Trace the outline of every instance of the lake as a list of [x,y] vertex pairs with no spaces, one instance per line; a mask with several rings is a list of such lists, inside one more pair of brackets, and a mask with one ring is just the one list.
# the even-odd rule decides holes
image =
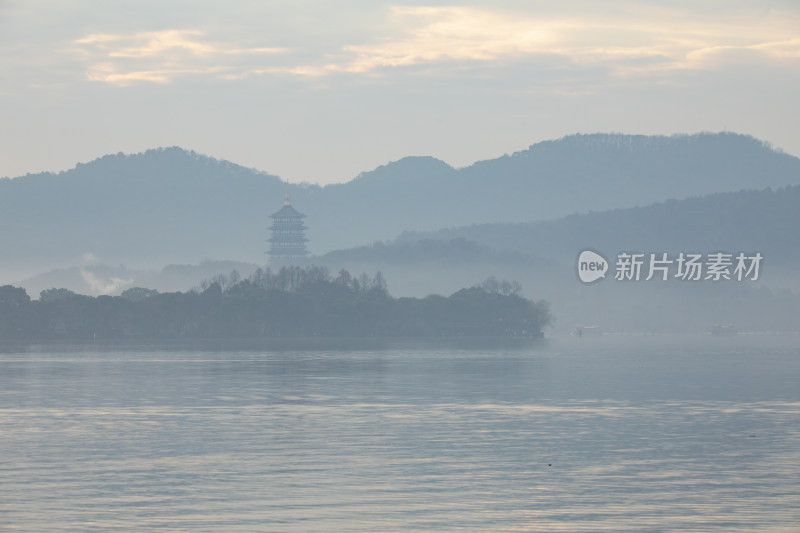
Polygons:
[[60,531],[307,532],[336,531],[800,531],[800,336],[739,336],[727,338],[666,336],[567,338],[500,345],[491,342],[429,343],[323,341],[266,345],[224,342],[188,345],[174,344],[4,345],[0,351],[0,530],[35,532]]

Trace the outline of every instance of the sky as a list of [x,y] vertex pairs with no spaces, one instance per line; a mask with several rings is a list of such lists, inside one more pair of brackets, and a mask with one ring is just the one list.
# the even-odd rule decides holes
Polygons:
[[536,1],[386,2],[375,0],[303,1],[209,0],[0,0],[0,178],[67,169],[109,153],[136,153],[161,146],[178,146],[299,182],[326,184],[350,180],[360,173],[410,155],[432,155],[458,168],[524,149],[534,143],[576,133],[662,134],[729,131],[751,135],[800,157],[800,2],[755,0],[583,1]]

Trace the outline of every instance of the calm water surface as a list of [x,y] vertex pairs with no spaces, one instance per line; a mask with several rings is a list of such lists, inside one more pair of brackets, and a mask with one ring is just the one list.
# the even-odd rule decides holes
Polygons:
[[59,531],[227,531],[800,531],[800,337],[629,337],[552,340],[529,346],[318,345],[304,348],[237,346],[224,343],[202,346],[5,346],[0,353],[0,530],[36,532]]

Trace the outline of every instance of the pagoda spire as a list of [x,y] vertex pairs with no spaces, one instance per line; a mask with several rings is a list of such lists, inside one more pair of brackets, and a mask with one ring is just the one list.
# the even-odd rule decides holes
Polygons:
[[274,258],[287,259],[304,257],[309,254],[305,244],[308,240],[305,236],[306,226],[302,223],[306,215],[298,212],[291,204],[289,193],[289,183],[285,184],[285,200],[281,209],[269,217],[274,221],[270,228],[272,236],[268,241],[271,245],[268,254]]

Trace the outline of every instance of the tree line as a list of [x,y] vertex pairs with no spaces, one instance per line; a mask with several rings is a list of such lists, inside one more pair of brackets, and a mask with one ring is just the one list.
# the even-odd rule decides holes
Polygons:
[[0,339],[235,338],[344,337],[541,336],[543,328],[552,322],[548,304],[542,301],[536,302],[521,297],[519,284],[490,278],[479,285],[461,290],[448,297],[433,295],[423,298],[391,297],[383,274],[353,276],[345,269],[332,276],[325,267],[260,269],[244,280],[235,272],[206,280],[189,292],[162,293],[142,287],[128,289],[119,296],[84,296],[62,288],[41,291],[39,300],[31,300],[24,289],[11,286],[0,287]]

